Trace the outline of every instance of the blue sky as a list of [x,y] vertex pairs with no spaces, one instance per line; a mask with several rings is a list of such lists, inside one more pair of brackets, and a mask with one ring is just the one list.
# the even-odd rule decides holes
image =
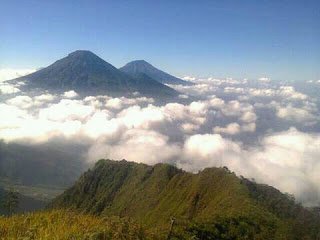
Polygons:
[[117,67],[135,59],[144,59],[154,65],[175,75],[188,75],[202,77],[212,76],[219,77],[249,78],[266,77],[284,80],[299,80],[320,79],[320,1],[255,0],[213,1],[182,1],[178,0],[164,1],[64,1],[2,0],[0,11],[0,53],[0,68],[30,68],[47,66],[58,59],[77,49],[86,49],[90,50]]

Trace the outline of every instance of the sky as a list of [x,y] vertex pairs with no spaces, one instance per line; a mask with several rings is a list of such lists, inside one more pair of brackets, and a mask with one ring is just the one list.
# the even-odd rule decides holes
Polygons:
[[143,59],[157,67],[177,76],[250,78],[269,77],[276,80],[320,80],[320,1],[293,1],[281,0],[257,1],[253,0],[235,1],[109,1],[33,1],[1,0],[0,27],[1,31],[0,52],[0,69],[8,68],[23,69],[44,67],[78,49],[90,50],[118,68],[132,60]]

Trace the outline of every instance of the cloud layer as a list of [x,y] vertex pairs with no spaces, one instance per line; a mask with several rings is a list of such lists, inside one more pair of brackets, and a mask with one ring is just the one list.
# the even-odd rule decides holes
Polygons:
[[269,79],[258,80],[254,83],[247,80],[221,79],[200,79],[188,78],[197,84],[193,86],[174,86],[181,91],[184,99],[188,99],[192,95],[200,98],[185,104],[173,102],[158,106],[152,98],[147,98],[137,93],[135,98],[100,96],[90,96],[82,98],[73,90],[60,95],[46,93],[30,96],[26,93],[16,92],[3,94],[5,98],[0,105],[1,116],[0,121],[0,138],[8,142],[17,142],[30,145],[50,142],[59,139],[87,145],[88,149],[85,157],[89,163],[101,158],[122,159],[151,164],[162,162],[171,163],[186,170],[195,172],[207,167],[226,166],[240,175],[255,179],[259,182],[273,185],[282,191],[294,194],[298,200],[309,206],[320,204],[320,153],[319,100],[299,91],[293,86],[286,84],[275,84]]

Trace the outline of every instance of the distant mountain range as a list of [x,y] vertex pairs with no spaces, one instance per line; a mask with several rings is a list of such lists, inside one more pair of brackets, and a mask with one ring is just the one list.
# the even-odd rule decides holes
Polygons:
[[33,89],[38,88],[57,91],[75,90],[81,93],[93,95],[104,94],[127,94],[135,92],[140,92],[141,94],[156,97],[173,97],[178,96],[179,93],[171,88],[142,73],[132,76],[119,70],[90,51],[78,50],[70,54],[66,57],[57,61],[51,65],[28,75],[15,79],[21,81],[21,80],[25,81],[27,89]]
[[118,69],[124,72],[133,76],[135,76],[139,74],[145,74],[153,79],[154,79],[164,84],[181,85],[193,85],[193,83],[186,81],[182,80],[167,73],[156,68],[149,63],[143,60],[138,60],[130,62],[129,63]]
[[[47,203],[42,201],[33,199],[33,198],[22,195],[18,193],[17,192],[18,202],[17,210],[16,208],[15,211],[17,213],[31,212],[39,210],[45,207]],[[8,191],[4,190],[5,189],[0,188],[0,216],[2,215],[6,215],[8,214],[7,209],[3,206],[5,201],[7,201]]]
[[[70,188],[52,202],[51,208],[75,209],[80,211],[103,216],[114,216],[127,217],[137,221],[148,227],[160,229],[170,224],[170,219],[175,218],[177,224],[182,228],[184,233],[190,231],[190,237],[194,235],[200,237],[195,239],[317,239],[320,227],[320,215],[295,203],[293,198],[269,186],[257,184],[244,178],[240,178],[226,168],[208,168],[196,174],[189,173],[167,164],[157,164],[153,166],[124,161],[99,160],[93,169],[88,171]],[[192,239],[179,237],[178,239]]]
[[33,186],[38,186],[56,188],[65,188],[71,185],[88,167],[78,156],[82,153],[76,148],[74,149],[68,145],[63,148],[62,146],[55,147],[52,142],[49,146],[44,144],[34,146],[32,145],[28,146],[16,143],[5,143],[0,140],[0,181],[5,183],[7,182],[14,185]]

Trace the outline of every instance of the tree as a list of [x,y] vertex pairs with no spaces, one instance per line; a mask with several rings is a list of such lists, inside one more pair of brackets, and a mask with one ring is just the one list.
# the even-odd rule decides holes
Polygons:
[[2,204],[3,206],[6,210],[10,217],[12,215],[16,212],[17,208],[18,210],[19,202],[18,193],[12,188],[10,188],[10,190],[6,192],[5,197]]

